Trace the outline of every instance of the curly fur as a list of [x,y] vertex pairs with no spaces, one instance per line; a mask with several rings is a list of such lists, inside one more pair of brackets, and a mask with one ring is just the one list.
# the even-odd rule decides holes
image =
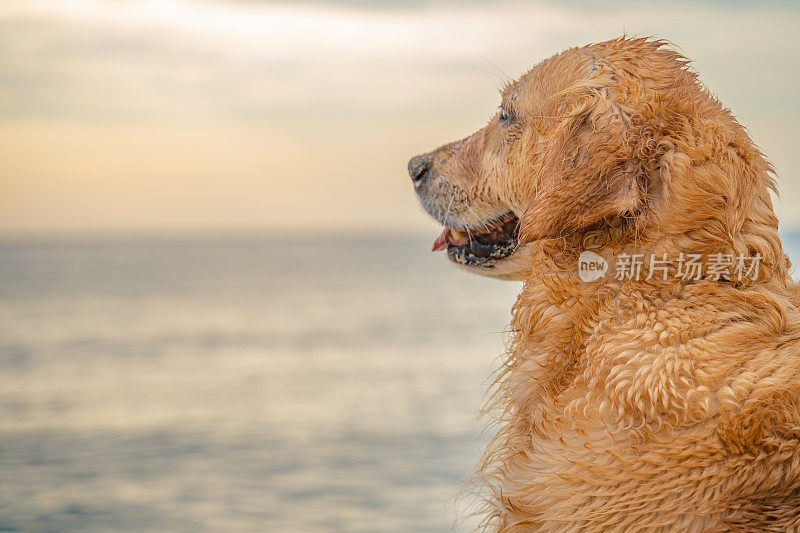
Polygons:
[[[484,182],[473,190],[487,190],[520,215],[524,287],[512,310],[511,344],[496,383],[491,405],[495,434],[475,474],[486,495],[486,527],[496,531],[800,531],[800,291],[788,274],[789,264],[781,246],[771,200],[774,184],[770,165],[732,114],[701,86],[686,60],[659,40],[622,38],[564,52],[545,61],[505,90],[504,103],[515,106],[515,127],[501,131],[495,123],[466,140],[458,166],[471,166]],[[635,250],[669,254],[718,252],[763,257],[757,280],[610,279],[595,285],[579,280],[576,260],[583,249],[612,254]]]

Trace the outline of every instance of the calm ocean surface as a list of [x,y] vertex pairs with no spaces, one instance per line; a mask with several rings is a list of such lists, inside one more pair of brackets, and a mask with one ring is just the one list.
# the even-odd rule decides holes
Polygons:
[[0,531],[294,531],[411,532],[463,530],[471,523],[454,525],[454,497],[481,450],[480,423],[474,418],[503,345],[503,334],[518,284],[485,280],[454,269],[441,254],[429,254],[431,238],[292,242],[275,240],[204,240],[0,245]]
[[[469,472],[481,449],[480,423],[474,418],[503,345],[503,334],[518,284],[489,281],[458,271],[439,254],[428,253],[431,238],[340,241],[208,240],[0,245],[0,531],[115,531],[436,532],[468,529],[474,522],[455,523],[458,481]],[[795,259],[800,255],[800,238],[792,234],[783,240]]]

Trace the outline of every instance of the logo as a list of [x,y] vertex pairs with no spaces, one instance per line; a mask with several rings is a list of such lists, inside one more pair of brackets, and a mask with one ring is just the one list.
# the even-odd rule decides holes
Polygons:
[[593,282],[603,277],[606,273],[608,269],[608,263],[603,257],[596,253],[591,251],[584,251],[579,255],[578,267],[578,271],[580,279],[585,282]]

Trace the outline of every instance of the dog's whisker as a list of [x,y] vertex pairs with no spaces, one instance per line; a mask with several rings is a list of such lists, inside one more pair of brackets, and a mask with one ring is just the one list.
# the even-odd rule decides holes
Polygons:
[[469,237],[470,242],[475,240],[468,226],[465,226],[465,229]]
[[451,218],[451,210],[455,197],[456,196],[452,195],[448,204],[445,215],[444,219],[447,224],[445,225],[450,225]]
[[496,78],[506,87],[511,84],[511,77],[507,74],[501,69],[493,62],[484,56],[479,54],[474,54],[478,57],[494,68],[496,72],[491,71],[482,67],[476,65],[476,67],[493,76]]
[[473,214],[489,233],[490,232],[492,231],[490,229],[484,221],[473,209],[468,203],[465,203],[465,205]]

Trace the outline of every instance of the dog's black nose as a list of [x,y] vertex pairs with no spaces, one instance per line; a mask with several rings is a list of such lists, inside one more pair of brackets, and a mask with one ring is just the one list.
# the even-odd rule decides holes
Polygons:
[[411,159],[408,164],[408,171],[413,183],[415,187],[419,187],[426,178],[429,173],[431,162],[431,158],[429,154],[422,154],[424,155],[419,155]]

